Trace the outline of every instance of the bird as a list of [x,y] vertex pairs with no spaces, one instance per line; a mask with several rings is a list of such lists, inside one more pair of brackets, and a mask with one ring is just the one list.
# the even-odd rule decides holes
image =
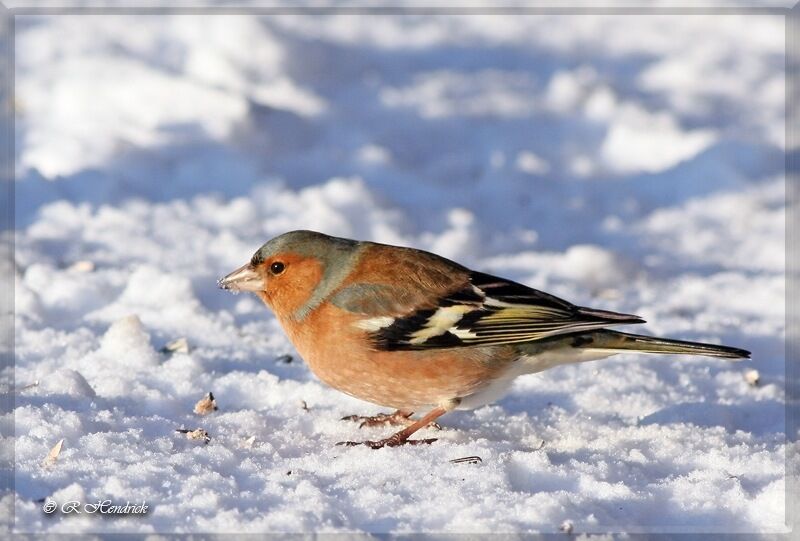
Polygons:
[[[285,232],[262,245],[247,263],[217,281],[220,288],[234,292],[254,292],[274,314],[293,345],[315,375],[331,387],[359,399],[396,410],[389,414],[344,417],[362,422],[361,426],[398,425],[404,428],[383,439],[338,443],[376,448],[433,443],[437,438],[411,439],[413,434],[455,409],[474,409],[503,397],[516,377],[561,365],[601,359],[622,352],[699,355],[735,360],[750,358],[750,351],[733,347],[619,332],[608,327],[645,323],[640,316],[579,306],[553,295],[513,281],[473,270],[436,254],[414,248],[341,238],[306,230]],[[420,419],[412,419],[413,412],[425,412]]]

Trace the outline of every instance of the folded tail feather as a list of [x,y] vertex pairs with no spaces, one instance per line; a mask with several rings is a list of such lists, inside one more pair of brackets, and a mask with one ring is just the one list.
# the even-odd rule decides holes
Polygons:
[[584,307],[577,307],[577,314],[589,318],[607,322],[609,324],[634,324],[645,323],[646,321],[639,316],[635,315]]
[[752,353],[743,349],[719,345],[696,342],[677,340],[625,333],[603,329],[587,333],[575,334],[572,343],[573,347],[603,350],[632,351],[645,353],[702,355],[730,359],[749,359]]

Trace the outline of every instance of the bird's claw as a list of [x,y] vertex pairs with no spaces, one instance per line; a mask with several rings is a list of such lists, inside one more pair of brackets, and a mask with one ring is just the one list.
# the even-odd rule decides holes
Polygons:
[[[343,417],[339,420],[345,421],[360,422],[359,428],[390,425],[397,426],[409,426],[415,422],[411,417],[412,413],[407,414],[396,412],[391,414],[380,414],[373,416],[367,416],[351,415]],[[442,426],[434,421],[426,426],[438,430],[442,430]]]
[[401,426],[409,426],[415,422],[411,418],[412,413],[398,412],[400,411],[389,414],[379,414],[372,416],[364,416],[352,415],[341,418],[344,421],[349,421],[360,422],[359,428],[390,425]]
[[437,438],[419,439],[407,439],[403,440],[391,437],[388,438],[374,441],[370,440],[358,442],[352,441],[337,442],[336,445],[343,446],[353,446],[364,445],[373,449],[377,449],[385,447],[395,447],[403,445],[412,445],[431,444],[437,440]]

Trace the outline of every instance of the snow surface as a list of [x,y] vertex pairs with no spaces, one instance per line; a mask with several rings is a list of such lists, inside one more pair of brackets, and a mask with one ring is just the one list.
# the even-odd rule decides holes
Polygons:
[[[16,31],[16,242],[15,291],[16,402],[13,423],[2,423],[2,435],[16,434],[15,530],[22,532],[555,532],[572,527],[572,532],[784,532],[784,339],[784,27],[779,16],[270,16],[98,16],[17,17]],[[374,450],[337,447],[335,441],[388,435],[388,429],[361,429],[339,417],[382,411],[325,387],[308,371],[270,313],[253,297],[219,291],[214,280],[239,266],[270,237],[295,228],[420,247],[587,305],[641,314],[652,334],[720,342],[753,350],[753,361],[740,364],[705,358],[624,355],[520,378],[506,398],[492,405],[443,417],[444,430],[421,433],[440,440],[429,446]],[[47,516],[41,511],[42,499],[149,503],[145,517]],[[203,418],[192,412],[194,404],[212,390],[220,409]],[[207,446],[174,431],[204,427],[212,437]],[[63,437],[63,449],[53,465],[41,466],[50,449]],[[181,336],[188,340],[189,353],[162,349]],[[754,367],[761,374],[759,386],[748,385],[743,374]],[[480,456],[478,464],[448,462],[465,456]]]

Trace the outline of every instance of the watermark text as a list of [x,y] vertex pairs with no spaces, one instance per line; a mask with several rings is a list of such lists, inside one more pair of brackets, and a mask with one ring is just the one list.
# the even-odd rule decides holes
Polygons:
[[58,513],[66,515],[95,514],[108,516],[143,515],[148,513],[149,507],[145,501],[137,502],[126,501],[125,503],[115,502],[109,499],[83,503],[73,500],[60,503],[48,498],[44,503],[42,507],[43,513],[50,514]]

